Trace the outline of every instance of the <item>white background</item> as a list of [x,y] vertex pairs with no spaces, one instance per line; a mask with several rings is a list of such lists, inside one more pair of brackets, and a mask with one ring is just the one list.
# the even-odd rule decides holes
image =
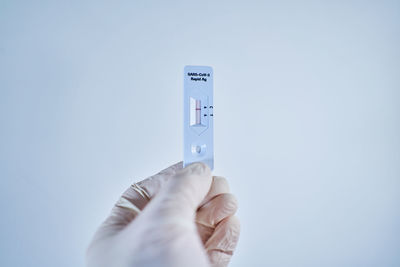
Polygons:
[[133,182],[145,178],[182,159],[182,73],[184,65],[210,65],[215,69],[215,173],[227,177],[240,205],[238,215],[242,224],[241,238],[231,266],[400,266],[400,252],[400,5],[398,1],[69,1],[21,1],[1,0],[0,8],[0,266],[84,266],[84,253],[91,237],[123,190]]

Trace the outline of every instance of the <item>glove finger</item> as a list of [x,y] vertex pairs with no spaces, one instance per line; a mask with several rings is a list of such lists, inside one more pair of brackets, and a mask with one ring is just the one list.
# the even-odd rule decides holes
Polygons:
[[183,163],[182,161],[173,165],[146,179],[137,183],[139,186],[146,190],[146,191],[150,197],[151,198],[155,196],[170,178],[178,172],[178,171],[183,169]]
[[211,236],[217,224],[221,221],[227,217],[233,216],[237,209],[237,200],[232,194],[226,193],[217,196],[208,202],[199,209],[196,214],[196,222],[198,231],[201,239],[204,244]]
[[239,238],[240,232],[240,223],[236,216],[232,216],[227,218],[226,218],[219,223],[215,229],[214,233],[206,243],[205,246],[212,266],[227,266],[232,256],[237,244]]
[[238,207],[237,201],[233,194],[227,193],[223,193],[225,194],[220,194],[215,197],[204,205],[197,211],[196,218],[196,222],[200,223],[213,228],[222,220],[227,217],[234,215]]
[[129,205],[126,201],[127,200],[130,202],[140,210],[142,210],[152,198],[156,195],[169,179],[171,177],[179,170],[182,169],[182,161],[167,168],[152,176],[129,187],[123,194],[119,202]]
[[178,170],[182,169],[182,162],[179,162],[144,180],[136,184],[139,186],[132,185],[124,192],[111,211],[109,216],[100,227],[94,238],[102,238],[106,235],[112,235],[122,229],[127,225],[140,213],[150,200],[152,198],[156,195],[170,177],[174,175]]
[[169,180],[164,187],[149,205],[144,212],[149,216],[153,213],[157,213],[162,220],[168,221],[172,220],[176,222],[177,220],[187,225],[192,224],[194,231],[194,215],[200,204],[210,189],[212,179],[210,167],[203,163],[194,163],[176,172]]
[[229,186],[227,180],[223,177],[217,176],[213,176],[213,180],[209,191],[201,203],[200,206],[204,205],[206,203],[212,199],[216,196],[220,194],[227,193],[229,193]]
[[[201,210],[202,206],[207,203],[220,194],[229,193],[229,186],[227,180],[223,177],[217,176],[213,176],[213,180],[209,191],[203,201],[201,202],[200,207],[198,211]],[[214,227],[210,227],[208,223],[200,222],[196,221],[197,231],[199,234],[203,244],[207,241],[214,231]]]

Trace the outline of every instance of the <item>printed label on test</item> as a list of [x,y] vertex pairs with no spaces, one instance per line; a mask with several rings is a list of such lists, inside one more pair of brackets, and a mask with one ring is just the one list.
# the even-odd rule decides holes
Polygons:
[[205,162],[212,170],[214,166],[213,133],[213,119],[214,115],[213,96],[213,71],[211,67],[205,66],[185,66],[184,71],[184,125],[184,158],[183,165],[186,166],[194,162]]

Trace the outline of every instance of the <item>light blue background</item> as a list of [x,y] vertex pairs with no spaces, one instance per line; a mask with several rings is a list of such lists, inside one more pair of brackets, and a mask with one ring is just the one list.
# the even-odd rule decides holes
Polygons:
[[0,266],[83,266],[85,249],[92,235],[122,191],[133,182],[140,180],[182,159],[182,68],[187,64],[213,66],[215,75],[215,174],[226,176],[240,204],[239,215],[242,225],[242,236],[231,266],[400,266],[400,5],[398,1],[69,1],[0,1]]

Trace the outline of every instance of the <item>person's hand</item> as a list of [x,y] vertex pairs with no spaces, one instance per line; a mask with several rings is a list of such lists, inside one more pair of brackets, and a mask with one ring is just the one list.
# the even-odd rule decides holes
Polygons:
[[127,189],[113,208],[110,215],[100,227],[96,233],[87,251],[87,265],[92,267],[169,266],[173,267],[188,266],[227,266],[238,241],[240,228],[238,219],[234,215],[237,209],[237,202],[233,195],[229,193],[227,181],[221,177],[212,177],[210,169],[203,163],[191,164],[182,170],[182,163],[178,163],[153,176],[133,185]]

